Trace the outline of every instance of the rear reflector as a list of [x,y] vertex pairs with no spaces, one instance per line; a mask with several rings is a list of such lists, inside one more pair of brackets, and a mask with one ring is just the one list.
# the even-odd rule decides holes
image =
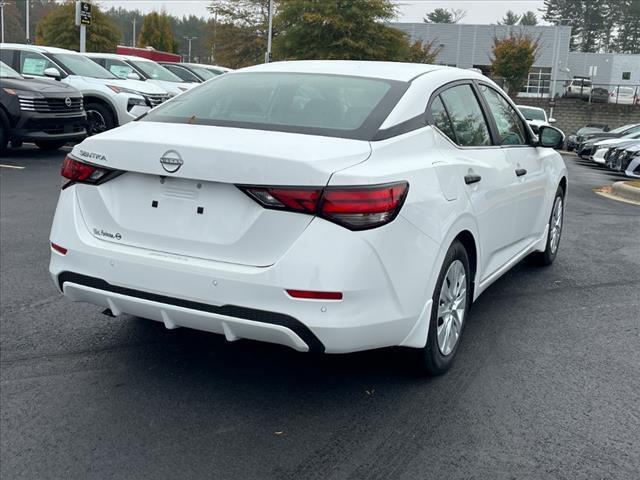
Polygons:
[[61,246],[54,243],[51,243],[51,248],[56,251],[62,254],[62,255],[66,255],[68,251],[67,249]]
[[239,186],[239,188],[265,208],[290,211],[317,215],[351,230],[364,230],[381,226],[394,220],[399,212],[407,195],[409,186],[407,182],[400,182],[391,184],[362,186],[330,187],[323,188],[317,187],[275,187],[253,186]]
[[294,290],[285,290],[289,295],[294,298],[305,299],[328,300],[342,300],[343,296],[342,292],[320,292],[316,291]]

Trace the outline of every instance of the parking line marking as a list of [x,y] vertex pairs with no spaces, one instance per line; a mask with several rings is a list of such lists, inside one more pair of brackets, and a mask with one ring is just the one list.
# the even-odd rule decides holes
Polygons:
[[21,170],[26,168],[24,166],[8,165],[4,164],[0,164],[0,168],[8,168],[17,169]]

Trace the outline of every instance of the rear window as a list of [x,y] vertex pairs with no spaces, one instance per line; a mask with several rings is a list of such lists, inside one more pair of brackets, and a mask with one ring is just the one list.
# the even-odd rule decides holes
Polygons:
[[212,125],[248,128],[362,139],[371,139],[379,127],[407,88],[407,83],[375,79],[335,75],[284,73],[248,72],[222,75],[182,95],[150,112],[142,121],[150,121]]

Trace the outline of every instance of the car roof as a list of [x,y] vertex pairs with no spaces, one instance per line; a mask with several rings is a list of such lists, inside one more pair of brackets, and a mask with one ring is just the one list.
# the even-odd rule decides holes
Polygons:
[[46,53],[66,53],[77,54],[78,52],[61,48],[26,44],[3,43],[0,44],[0,48],[12,48],[19,49],[28,50]]
[[[375,78],[408,82],[426,73],[443,69],[452,68],[438,65],[392,62],[324,60],[306,60],[304,61],[287,61],[256,65],[238,70],[235,72],[264,72],[329,74]],[[486,78],[481,75],[470,70],[451,69],[465,71],[469,78]]]
[[108,58],[124,60],[138,60],[150,62],[157,63],[157,62],[151,59],[146,58],[132,55],[125,55],[114,53],[102,53],[88,52],[84,55],[97,58]]

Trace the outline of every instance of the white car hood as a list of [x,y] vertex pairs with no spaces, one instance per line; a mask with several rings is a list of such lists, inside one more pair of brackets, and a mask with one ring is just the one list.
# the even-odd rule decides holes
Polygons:
[[639,141],[636,139],[631,139],[611,138],[613,139],[608,139],[597,142],[595,145],[596,148],[601,148],[611,146],[621,146],[633,144]]
[[120,79],[103,79],[88,77],[81,77],[85,82],[100,85],[113,85],[147,94],[164,94],[167,92],[155,85],[136,80]]

